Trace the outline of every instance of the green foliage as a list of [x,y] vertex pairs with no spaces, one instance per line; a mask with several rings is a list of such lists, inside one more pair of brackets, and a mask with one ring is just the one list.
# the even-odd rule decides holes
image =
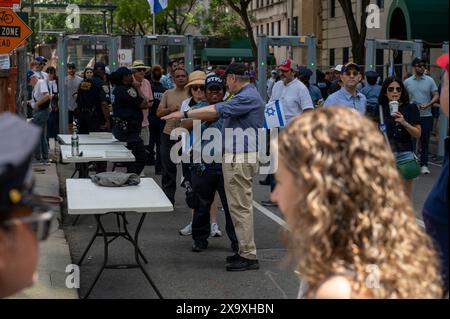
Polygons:
[[211,0],[208,10],[208,14],[207,14],[202,27],[201,32],[204,35],[218,35],[227,37],[236,38],[241,37],[245,30],[241,19],[237,13],[229,8],[225,0]]

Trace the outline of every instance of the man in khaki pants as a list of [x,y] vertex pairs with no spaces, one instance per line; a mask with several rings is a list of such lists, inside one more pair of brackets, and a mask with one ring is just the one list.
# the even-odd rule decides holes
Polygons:
[[173,119],[189,118],[206,121],[214,121],[221,117],[225,120],[222,130],[223,163],[222,164],[226,193],[231,216],[234,224],[239,246],[239,253],[227,258],[227,271],[241,271],[259,269],[259,264],[257,258],[256,246],[254,241],[252,181],[258,170],[258,141],[257,137],[259,129],[263,128],[265,104],[255,87],[250,82],[250,74],[246,66],[241,63],[232,63],[225,73],[228,90],[233,96],[229,101],[220,103],[199,109],[185,112],[175,112],[163,118],[164,120]]

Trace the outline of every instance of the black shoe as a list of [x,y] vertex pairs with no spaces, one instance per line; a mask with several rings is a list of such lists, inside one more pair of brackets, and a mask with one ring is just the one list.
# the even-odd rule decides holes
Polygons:
[[207,249],[208,244],[194,243],[192,247],[192,251],[195,252],[200,252],[206,249]]
[[230,264],[226,266],[226,270],[229,271],[238,271],[255,270],[259,269],[259,264],[258,260],[253,260],[249,259],[239,256],[239,259],[236,260]]
[[275,203],[269,200],[267,201],[261,201],[261,204],[266,207],[278,207],[278,204]]
[[234,262],[239,260],[240,259],[240,255],[236,253],[235,255],[226,257],[226,263],[228,264],[232,264]]

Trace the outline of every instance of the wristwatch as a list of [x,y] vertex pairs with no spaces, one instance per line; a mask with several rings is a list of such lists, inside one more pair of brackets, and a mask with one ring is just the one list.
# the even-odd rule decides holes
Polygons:
[[184,118],[187,119],[189,118],[188,113],[188,111],[184,111]]

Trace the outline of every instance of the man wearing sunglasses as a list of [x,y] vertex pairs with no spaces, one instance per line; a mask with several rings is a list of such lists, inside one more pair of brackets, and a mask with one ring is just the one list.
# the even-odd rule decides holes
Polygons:
[[341,72],[342,88],[338,91],[330,95],[325,102],[324,107],[336,106],[352,108],[362,114],[366,114],[366,107],[367,99],[362,93],[358,92],[357,87],[362,78],[359,65],[352,63],[348,63],[342,68]]
[[36,199],[32,193],[32,181],[30,167],[31,158],[40,136],[40,129],[36,126],[27,123],[12,113],[3,113],[0,117],[0,298],[10,296],[32,285],[37,278],[36,273],[38,258],[38,242],[47,238],[50,230],[50,226],[53,219],[53,213],[47,211]]
[[37,62],[35,68],[34,72],[38,75],[39,78],[48,81],[48,73],[44,72],[43,70],[46,65],[48,61],[46,58],[42,56],[38,56],[35,60]]
[[[430,171],[428,167],[429,144],[433,121],[432,107],[434,104],[439,102],[439,95],[438,88],[433,78],[425,74],[426,66],[425,61],[420,58],[415,58],[412,63],[414,75],[403,82],[409,94],[411,103],[418,105],[420,112],[420,124],[422,129],[422,133],[420,138],[421,152],[420,160],[422,174],[430,174]],[[414,147],[417,143],[413,143]]]

